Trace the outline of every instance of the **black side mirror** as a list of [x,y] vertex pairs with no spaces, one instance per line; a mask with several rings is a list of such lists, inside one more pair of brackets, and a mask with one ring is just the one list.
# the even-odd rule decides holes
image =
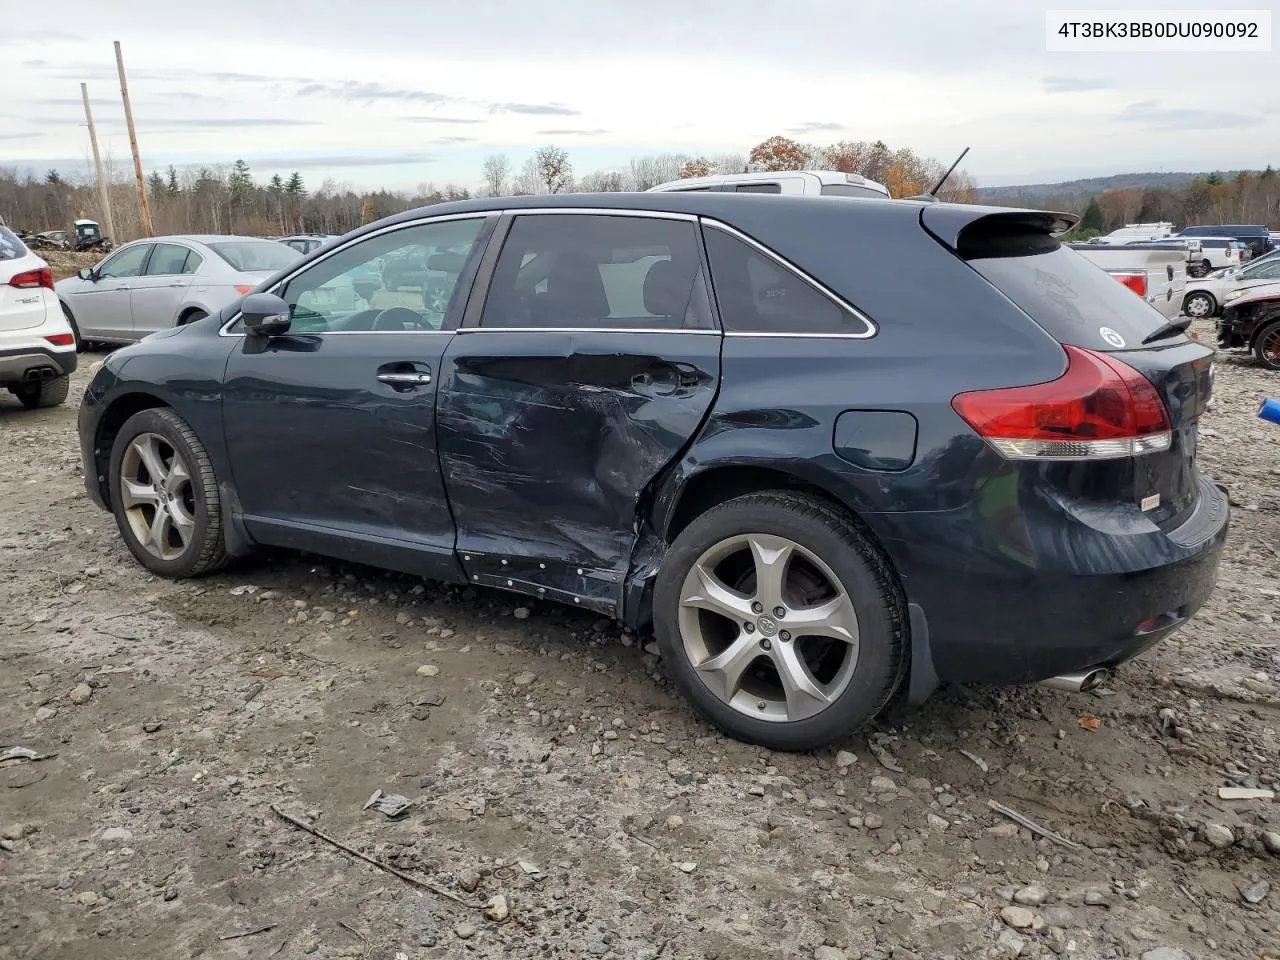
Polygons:
[[288,304],[281,297],[268,293],[251,293],[246,296],[241,303],[240,309],[245,328],[250,335],[262,337],[271,337],[284,335],[290,329],[291,317]]
[[96,281],[97,278],[92,268],[83,268],[78,271],[78,275],[80,279],[88,281]]

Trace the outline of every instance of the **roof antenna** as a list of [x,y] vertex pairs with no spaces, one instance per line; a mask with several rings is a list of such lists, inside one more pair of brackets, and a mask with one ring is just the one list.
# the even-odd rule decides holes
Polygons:
[[930,191],[925,194],[910,197],[905,199],[924,201],[937,202],[937,193],[952,174],[970,150],[970,147],[966,147],[952,165],[947,170]]

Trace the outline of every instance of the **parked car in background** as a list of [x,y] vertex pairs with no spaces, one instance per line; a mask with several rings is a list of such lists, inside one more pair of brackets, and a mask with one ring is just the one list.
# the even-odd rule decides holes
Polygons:
[[[656,634],[663,661],[691,702],[729,735],[778,749],[807,749],[845,737],[878,714],[904,682],[917,701],[942,682],[1054,682],[1081,690],[1184,625],[1211,593],[1230,515],[1224,493],[1196,472],[1197,425],[1211,397],[1213,353],[1054,238],[1073,218],[977,205],[652,193],[499,198],[435,205],[376,222],[282,271],[222,313],[109,355],[88,386],[78,416],[86,486],[95,503],[114,512],[124,543],[145,568],[172,579],[206,573],[259,544],[299,548],[460,584],[486,585],[602,613]],[[453,277],[442,310],[404,304],[341,310],[317,305],[313,295],[362,265],[406,251],[429,251],[427,269]]]
[[1272,284],[1247,291],[1225,308],[1219,326],[1219,346],[1225,349],[1243,349],[1252,351],[1260,364],[1271,370],[1280,370],[1280,284]]
[[52,273],[47,263],[35,254],[8,228],[0,226],[0,386],[9,390],[28,409],[56,406],[64,401],[68,395],[70,375],[77,367],[77,346],[74,333],[58,306],[53,290]]
[[680,179],[654,186],[647,192],[718,192],[776,194],[794,196],[835,196],[885,199],[891,197],[888,188],[881,184],[858,175],[831,171],[805,171],[749,172]]
[[1182,247],[1165,242],[1112,244],[1095,245],[1083,242],[1067,244],[1071,249],[1108,273],[1154,308],[1167,319],[1173,319],[1181,313],[1187,282],[1186,252]]
[[1274,232],[1269,234],[1269,240],[1271,251],[1274,252],[1280,249],[1280,233]]
[[126,244],[93,268],[82,269],[77,276],[58,281],[55,288],[65,314],[83,340],[118,343],[134,341],[156,331],[192,322],[220,310],[252,290],[258,283],[301,258],[298,252],[278,242],[246,237],[210,235],[149,238]]
[[1239,240],[1234,240],[1233,243],[1238,252],[1239,263],[1244,264],[1253,258],[1253,251],[1249,244]]
[[337,235],[307,234],[301,234],[278,238],[272,238],[296,250],[301,254],[308,255],[333,240],[337,239]]
[[1170,222],[1154,222],[1127,224],[1123,227],[1095,239],[1101,243],[1126,243],[1136,241],[1146,241],[1159,240],[1171,237],[1174,233],[1174,225]]
[[1280,256],[1273,254],[1252,262],[1242,268],[1238,268],[1216,271],[1203,278],[1189,281],[1183,304],[1183,313],[1194,318],[1203,318],[1217,315],[1225,305],[1257,287],[1280,282]]
[[1201,265],[1203,260],[1201,242],[1196,238],[1166,238],[1168,239],[1146,241],[1142,240],[1127,240],[1124,245],[1145,244],[1183,251],[1186,262],[1186,272],[1189,277],[1195,277],[1202,276],[1209,271]]
[[[1196,236],[1187,238],[1199,240],[1202,256],[1199,273],[1203,275],[1212,271],[1239,266],[1242,262],[1238,242],[1230,237]],[[1184,235],[1179,234],[1177,239],[1182,239]]]
[[1178,236],[1213,237],[1223,237],[1241,240],[1249,245],[1253,256],[1259,256],[1269,251],[1269,235],[1268,227],[1261,225],[1218,224],[1220,225],[1198,225],[1185,227],[1179,232]]

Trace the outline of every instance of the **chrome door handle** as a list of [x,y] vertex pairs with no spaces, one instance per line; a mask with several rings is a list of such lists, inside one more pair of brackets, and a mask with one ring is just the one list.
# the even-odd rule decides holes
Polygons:
[[377,375],[377,381],[395,386],[413,386],[428,385],[433,381],[429,373],[384,373]]

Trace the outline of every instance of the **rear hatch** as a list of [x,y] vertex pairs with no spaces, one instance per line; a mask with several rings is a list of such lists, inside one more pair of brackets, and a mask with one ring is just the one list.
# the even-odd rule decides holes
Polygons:
[[52,287],[51,275],[44,261],[28,252],[24,244],[8,229],[0,225],[0,331],[10,331],[39,327],[45,322],[47,306],[51,299],[48,292]]
[[[1010,213],[984,215],[956,232],[954,222],[932,231],[946,244],[949,226],[954,251],[1062,345],[1103,357],[1101,369],[1115,369],[1125,378],[1134,370],[1153,387],[1164,406],[1169,439],[1154,434],[1144,453],[1045,463],[1045,474],[1055,487],[1070,497],[1101,504],[1130,503],[1167,533],[1189,519],[1200,501],[1201,487],[1195,467],[1199,421],[1209,402],[1213,384],[1212,351],[1186,335],[1182,327],[1186,317],[1172,322],[1082,256],[1058,243],[1050,231],[1061,227],[1048,215]],[[922,213],[925,228],[930,227],[928,209]],[[1068,349],[1069,358],[1082,356]],[[1094,411],[1104,418],[1108,411]]]

